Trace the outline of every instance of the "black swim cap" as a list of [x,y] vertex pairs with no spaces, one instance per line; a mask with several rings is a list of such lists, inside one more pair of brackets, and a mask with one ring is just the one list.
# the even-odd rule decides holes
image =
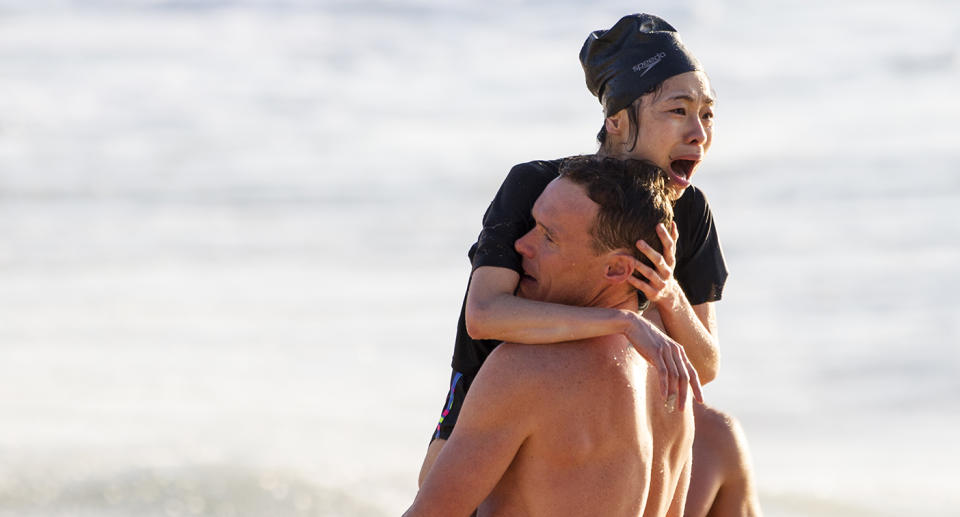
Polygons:
[[594,31],[587,38],[580,52],[580,60],[584,70],[587,87],[600,101],[604,109],[605,116],[611,116],[629,105],[636,99],[670,77],[683,73],[702,69],[700,63],[683,45],[676,30],[664,20],[656,16],[647,14],[634,14],[623,17],[611,29]]

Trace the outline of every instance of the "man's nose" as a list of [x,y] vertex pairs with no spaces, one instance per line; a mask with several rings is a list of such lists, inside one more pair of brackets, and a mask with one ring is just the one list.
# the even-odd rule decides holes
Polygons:
[[522,256],[526,258],[531,258],[532,254],[532,247],[529,243],[530,237],[534,230],[531,230],[523,236],[515,241],[515,250]]

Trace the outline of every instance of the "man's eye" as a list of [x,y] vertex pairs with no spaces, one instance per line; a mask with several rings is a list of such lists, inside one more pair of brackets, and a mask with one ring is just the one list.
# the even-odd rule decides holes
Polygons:
[[671,110],[669,110],[673,113],[675,113],[680,115],[684,115],[687,113],[686,112],[685,108],[676,108]]

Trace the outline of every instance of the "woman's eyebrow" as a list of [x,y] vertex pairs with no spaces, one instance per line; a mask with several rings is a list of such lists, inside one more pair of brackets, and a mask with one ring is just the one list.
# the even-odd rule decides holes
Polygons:
[[[662,100],[667,101],[678,100],[682,100],[690,102],[697,102],[699,99],[693,95],[688,93],[678,93],[669,96]],[[715,103],[715,99],[710,96],[703,96],[703,102],[708,105],[712,105]]]

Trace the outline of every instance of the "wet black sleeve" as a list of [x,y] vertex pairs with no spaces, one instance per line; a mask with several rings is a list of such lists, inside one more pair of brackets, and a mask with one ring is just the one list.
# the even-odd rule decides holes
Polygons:
[[470,257],[474,270],[482,266],[505,267],[521,273],[521,260],[514,248],[514,242],[530,230],[534,225],[531,210],[536,200],[546,187],[558,174],[559,161],[536,161],[517,165],[512,168],[486,212],[483,219],[483,227],[477,242],[471,250]]
[[703,192],[691,185],[676,203],[674,207],[679,236],[677,247],[677,265],[674,272],[675,277],[692,305],[720,300],[728,274],[714,220],[706,197]]

